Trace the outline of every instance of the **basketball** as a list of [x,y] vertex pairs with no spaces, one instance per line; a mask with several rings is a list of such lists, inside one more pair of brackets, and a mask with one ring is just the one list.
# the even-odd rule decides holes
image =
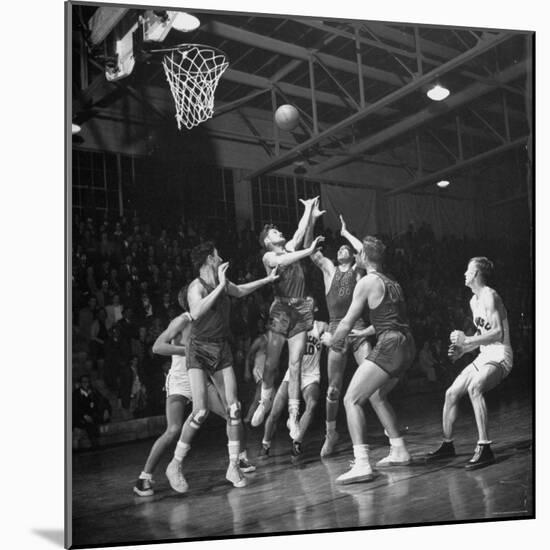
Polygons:
[[279,128],[283,130],[289,131],[294,129],[298,125],[299,119],[299,114],[296,108],[289,104],[284,104],[277,109],[275,113],[275,121]]

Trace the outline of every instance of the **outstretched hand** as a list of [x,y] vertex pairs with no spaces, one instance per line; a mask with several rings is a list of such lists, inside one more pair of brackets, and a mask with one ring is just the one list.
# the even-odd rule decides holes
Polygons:
[[310,246],[311,253],[312,252],[314,252],[319,245],[325,240],[325,237],[321,235],[315,238]]
[[225,286],[225,285],[227,281],[226,276],[226,272],[228,268],[229,264],[229,262],[224,262],[218,266],[218,279],[219,283]]
[[299,199],[299,200],[304,206],[307,211],[308,207],[309,209],[313,208],[314,203],[318,200],[319,197],[317,196],[310,199]]
[[267,277],[270,282],[272,282],[278,279],[279,278],[279,274],[277,272],[278,268],[277,264],[271,271]]
[[339,218],[341,223],[340,235],[344,236],[344,235],[347,231],[347,227],[342,215],[340,214]]
[[319,199],[317,196],[316,199],[313,205],[312,213],[312,217],[316,219],[319,218],[326,213],[326,210],[319,210]]

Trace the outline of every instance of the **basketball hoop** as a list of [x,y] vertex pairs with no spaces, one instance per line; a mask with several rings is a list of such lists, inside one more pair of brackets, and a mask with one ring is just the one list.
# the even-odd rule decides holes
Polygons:
[[150,53],[163,55],[162,64],[174,99],[176,110],[176,119],[179,131],[183,126],[190,129],[211,118],[214,110],[214,95],[219,79],[229,64],[225,53],[214,47],[197,44],[184,44],[161,50],[154,50]]

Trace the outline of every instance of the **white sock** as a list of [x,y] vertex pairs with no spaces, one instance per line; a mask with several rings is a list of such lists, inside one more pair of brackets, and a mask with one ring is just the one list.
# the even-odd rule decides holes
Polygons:
[[185,457],[190,449],[190,445],[181,441],[178,441],[174,454],[174,458],[177,462],[181,462]]
[[288,406],[289,416],[294,419],[298,416],[299,410],[300,400],[298,399],[289,399],[288,402]]
[[402,437],[397,437],[399,438],[389,438],[390,445],[394,447],[404,447],[405,445],[404,441]]
[[452,443],[453,441],[453,439],[451,439],[443,438],[443,442],[446,443]]
[[262,441],[262,445],[267,446],[265,447],[270,448],[271,445],[271,441],[268,441],[264,439]]
[[229,458],[230,462],[234,463],[238,462],[240,443],[239,441],[233,441],[229,440],[227,445],[228,449]]
[[142,479],[151,481],[152,479],[152,475],[153,474],[147,473],[144,471],[143,470],[139,476],[139,479]]
[[336,430],[336,421],[326,421],[326,430],[327,434],[332,433],[334,433]]
[[480,440],[476,443],[485,445],[489,445],[493,442],[489,440]]
[[246,449],[239,453],[239,459],[249,460],[248,459],[247,454],[247,450]]
[[368,456],[369,446],[366,444],[362,444],[358,445],[353,445],[353,451],[355,459],[358,460],[362,461],[367,460],[368,462],[369,454]]

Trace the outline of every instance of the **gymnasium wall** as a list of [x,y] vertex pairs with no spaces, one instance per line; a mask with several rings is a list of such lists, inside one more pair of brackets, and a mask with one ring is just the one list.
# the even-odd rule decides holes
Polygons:
[[[302,177],[319,183],[323,206],[328,211],[323,223],[334,231],[340,230],[339,214],[352,221],[357,234],[378,233],[395,235],[406,231],[411,222],[417,226],[424,222],[430,223],[436,236],[451,234],[459,236],[508,235],[514,240],[529,234],[528,216],[514,205],[488,209],[475,196],[476,181],[465,180],[445,194],[435,189],[425,188],[416,192],[388,197],[385,192],[394,186],[411,182],[415,176],[399,166],[388,166],[387,154],[369,156],[368,162],[352,163],[326,173],[317,173],[315,164],[303,163],[307,171]],[[179,164],[194,166],[204,164],[231,169],[233,176],[234,205],[238,228],[248,220],[255,222],[250,173],[272,160],[265,146],[255,138],[237,138],[238,134],[250,135],[249,122],[253,124],[259,135],[274,137],[273,123],[267,113],[243,108],[246,119],[237,111],[233,111],[189,131],[178,132],[173,118],[167,115],[163,121],[154,108],[170,113],[173,109],[165,95],[157,89],[145,90],[144,102],[125,96],[82,125],[79,149],[114,152],[130,157],[155,159],[155,165],[163,165],[163,159],[177,159]],[[149,196],[160,200],[155,176],[140,177],[141,187],[149,189]],[[171,199],[185,200],[185,190],[176,170],[170,168],[167,178],[181,188]],[[281,151],[285,152],[294,142],[292,136],[280,131]],[[296,166],[291,164],[277,173],[293,180]],[[414,152],[398,151],[398,158],[408,155],[414,158]],[[125,193],[139,190],[126,185]],[[424,164],[431,165],[428,157]]]

